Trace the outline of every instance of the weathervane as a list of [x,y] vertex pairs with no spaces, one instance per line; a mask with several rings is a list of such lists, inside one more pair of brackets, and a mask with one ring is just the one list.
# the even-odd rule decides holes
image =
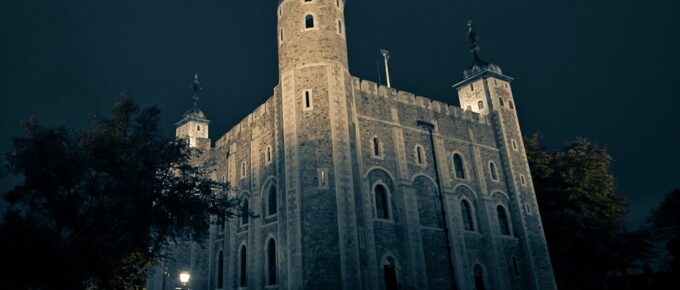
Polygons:
[[476,60],[480,57],[478,55],[480,48],[477,42],[478,42],[478,36],[476,32],[473,27],[473,23],[472,20],[469,20],[467,25],[468,27],[468,39],[470,40],[471,44],[470,48],[470,52],[474,54]]
[[202,89],[201,85],[200,87],[199,76],[197,72],[194,76],[194,78],[192,83],[190,86],[193,90],[193,94],[192,98],[194,106],[195,107],[196,107],[199,100],[199,96],[200,92]]

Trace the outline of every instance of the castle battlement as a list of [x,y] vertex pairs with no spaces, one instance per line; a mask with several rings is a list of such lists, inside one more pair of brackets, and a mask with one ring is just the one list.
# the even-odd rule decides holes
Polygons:
[[473,121],[485,125],[490,124],[488,118],[485,116],[475,112],[463,109],[459,107],[434,100],[405,91],[399,90],[394,88],[390,88],[384,85],[380,85],[374,82],[353,77],[354,85],[360,88],[360,91],[365,94],[371,96],[383,97],[404,104],[417,107],[455,118],[456,119]]

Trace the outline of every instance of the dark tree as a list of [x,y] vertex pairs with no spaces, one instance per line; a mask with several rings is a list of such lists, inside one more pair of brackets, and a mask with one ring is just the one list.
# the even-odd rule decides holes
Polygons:
[[547,241],[559,289],[563,290],[576,289],[603,289],[608,278],[625,273],[637,259],[645,256],[646,245],[642,234],[627,231],[624,222],[626,207],[626,200],[615,193],[614,178],[610,171],[612,159],[605,149],[582,138],[577,138],[558,151],[550,151],[541,146],[537,134],[525,140],[527,155],[531,170]]
[[27,136],[13,139],[13,150],[5,155],[8,172],[23,176],[23,182],[3,195],[10,205],[0,229],[0,273],[12,275],[3,279],[2,286],[11,289],[82,289],[89,286],[98,289],[131,289],[144,284],[147,270],[161,255],[165,246],[174,239],[187,239],[200,242],[205,238],[209,228],[211,214],[217,214],[224,218],[234,217],[238,201],[226,198],[226,185],[213,182],[189,161],[196,154],[182,142],[163,136],[159,124],[159,109],[154,107],[141,109],[124,94],[112,108],[111,117],[95,116],[91,128],[82,132],[73,132],[63,127],[49,128],[41,126],[34,120],[24,123]]
[[673,272],[680,272],[680,189],[676,188],[666,195],[659,207],[653,210],[648,221],[652,224],[654,233],[660,240],[665,242],[666,249],[672,258],[671,265]]

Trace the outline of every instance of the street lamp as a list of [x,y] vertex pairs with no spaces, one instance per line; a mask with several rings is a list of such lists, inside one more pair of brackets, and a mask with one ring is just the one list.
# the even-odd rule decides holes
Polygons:
[[189,281],[191,277],[191,275],[187,272],[181,272],[179,275],[180,282],[182,283],[184,288],[186,289],[187,284]]
[[452,251],[450,242],[449,233],[446,210],[444,202],[445,202],[443,194],[442,194],[439,169],[435,146],[434,133],[435,125],[426,121],[418,120],[417,122],[417,126],[423,128],[429,132],[432,153],[433,155],[433,162],[435,174],[435,179],[438,193],[438,197],[440,202],[440,210],[442,218],[442,223],[446,245],[449,265],[449,270],[451,278],[451,290],[457,290],[457,287],[453,263]]

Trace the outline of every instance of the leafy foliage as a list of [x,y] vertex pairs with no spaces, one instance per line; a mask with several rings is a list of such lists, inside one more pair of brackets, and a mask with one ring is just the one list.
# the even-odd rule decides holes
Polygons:
[[652,224],[654,233],[660,238],[658,239],[666,242],[666,249],[672,258],[671,265],[673,272],[680,272],[680,189],[676,188],[668,193],[657,209],[653,210],[649,218],[649,222]]
[[8,172],[23,175],[25,181],[3,195],[10,205],[0,229],[0,237],[14,237],[0,239],[0,272],[18,274],[2,282],[11,289],[41,288],[50,289],[81,289],[87,286],[99,289],[130,289],[144,283],[146,271],[161,255],[165,246],[174,239],[203,240],[208,232],[211,213],[229,219],[238,214],[238,201],[226,197],[227,185],[210,181],[200,169],[190,164],[195,153],[182,142],[163,137],[159,124],[159,108],[140,109],[129,96],[123,95],[113,107],[110,118],[98,115],[93,117],[93,127],[83,132],[73,132],[64,127],[46,128],[33,119],[24,124],[27,136],[13,139],[13,150],[6,155]]
[[626,272],[636,260],[645,256],[647,247],[644,233],[627,231],[624,222],[624,216],[626,212],[626,200],[615,193],[614,178],[610,171],[612,158],[605,149],[582,138],[578,138],[568,143],[561,151],[549,151],[541,145],[538,135],[533,135],[525,140],[527,154],[533,178],[545,233],[548,244],[559,289],[602,289],[608,277]]

